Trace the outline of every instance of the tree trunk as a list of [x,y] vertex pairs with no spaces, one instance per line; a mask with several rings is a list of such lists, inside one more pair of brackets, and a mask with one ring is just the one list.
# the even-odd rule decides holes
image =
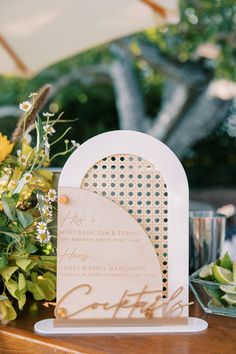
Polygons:
[[143,131],[145,126],[147,123],[147,118],[145,114],[144,101],[143,95],[135,72],[133,66],[133,64],[126,52],[118,45],[112,45],[111,48],[112,52],[116,55],[116,59],[111,66],[110,71],[110,75],[112,80],[115,93],[117,111],[118,113],[120,129],[130,130],[134,130]]

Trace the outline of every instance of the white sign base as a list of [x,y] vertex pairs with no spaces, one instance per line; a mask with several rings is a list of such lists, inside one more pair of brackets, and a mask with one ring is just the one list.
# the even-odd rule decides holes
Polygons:
[[35,332],[41,335],[61,335],[88,334],[135,334],[139,333],[140,334],[144,333],[148,334],[157,333],[193,333],[200,332],[206,330],[208,326],[207,322],[199,318],[189,317],[187,325],[178,325],[158,326],[154,326],[148,325],[140,327],[130,326],[125,327],[123,326],[112,326],[106,327],[102,326],[86,327],[54,327],[53,324],[54,319],[50,319],[42,320],[36,323],[34,327]]

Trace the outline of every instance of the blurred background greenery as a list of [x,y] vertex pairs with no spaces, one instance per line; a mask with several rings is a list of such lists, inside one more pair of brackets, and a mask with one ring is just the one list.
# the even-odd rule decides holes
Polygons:
[[[10,137],[21,112],[16,108],[20,102],[26,99],[29,93],[38,90],[44,83],[53,84],[53,91],[45,111],[57,113],[63,111],[65,119],[80,118],[73,123],[68,123],[72,128],[68,137],[81,143],[95,135],[109,130],[133,127],[127,123],[130,118],[129,114],[121,104],[129,99],[132,107],[136,106],[138,116],[142,110],[143,122],[132,128],[146,131],[162,139],[176,152],[183,162],[191,187],[236,187],[236,109],[235,94],[236,68],[236,0],[206,0],[202,1],[190,0],[180,0],[181,19],[178,24],[159,29],[152,29],[108,45],[99,47],[59,63],[45,70],[30,80],[4,76],[0,77],[0,108],[8,108],[8,113],[0,116],[0,130]],[[174,113],[170,114],[171,123],[162,135],[153,133],[167,124],[168,120],[160,126],[160,121],[172,106]],[[209,95],[215,82],[219,83],[214,101]],[[65,130],[65,125],[58,125],[57,135]],[[62,157],[54,164],[61,167],[65,161]],[[184,145],[181,141],[181,133],[184,139],[189,136]],[[120,84],[128,85],[126,89],[120,89]],[[115,74],[114,67],[118,70],[118,78]],[[226,89],[227,95],[223,95]]]

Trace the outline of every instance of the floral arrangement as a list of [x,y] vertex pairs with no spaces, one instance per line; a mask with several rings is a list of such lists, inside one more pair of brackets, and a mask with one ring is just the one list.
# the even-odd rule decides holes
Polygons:
[[[70,128],[65,131],[60,137],[53,141],[56,123],[63,122],[60,115],[54,119],[54,114],[45,111],[40,118],[38,113],[44,103],[50,89],[48,85],[39,92],[30,94],[30,100],[20,103],[19,107],[23,114],[13,135],[11,141],[5,136],[0,133],[0,319],[3,324],[17,318],[17,309],[22,310],[26,302],[28,296],[38,300],[52,301],[56,295],[56,258],[55,249],[56,227],[53,216],[56,210],[57,192],[52,188],[53,178],[53,173],[47,169],[56,156],[69,153],[77,146],[77,142],[65,140],[65,150],[50,157],[50,147],[56,143],[60,143]],[[36,144],[32,146],[30,133],[36,129]]]

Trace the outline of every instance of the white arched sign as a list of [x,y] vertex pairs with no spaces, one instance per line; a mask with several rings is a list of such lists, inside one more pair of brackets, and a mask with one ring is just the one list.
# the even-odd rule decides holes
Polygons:
[[69,158],[61,173],[58,189],[59,202],[58,207],[58,236],[57,255],[58,259],[57,276],[57,304],[55,312],[56,320],[39,321],[34,329],[41,333],[82,333],[175,332],[198,331],[206,328],[206,324],[203,320],[188,318],[188,184],[183,167],[177,158],[167,146],[151,136],[133,131],[113,131],[96,136],[80,146]]

